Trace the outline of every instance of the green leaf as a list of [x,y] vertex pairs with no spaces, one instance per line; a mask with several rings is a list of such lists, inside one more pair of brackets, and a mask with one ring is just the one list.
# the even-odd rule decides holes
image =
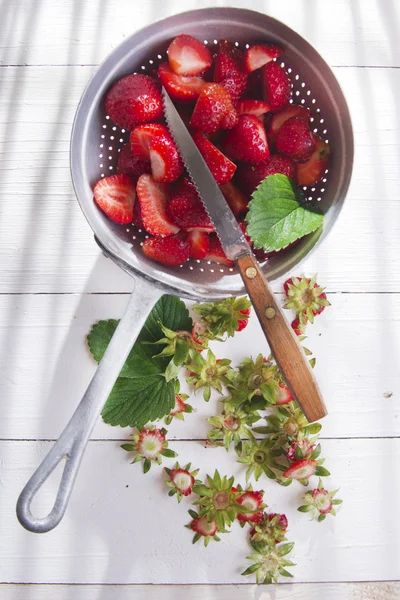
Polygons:
[[174,359],[171,359],[171,360],[165,370],[165,378],[167,382],[169,382],[176,379],[178,376],[181,370],[181,365],[176,365]]
[[187,342],[183,340],[178,338],[176,342],[176,346],[175,350],[174,361],[175,365],[179,366],[183,364],[186,360],[188,356],[189,350],[189,346]]
[[313,510],[313,506],[310,504],[308,505],[303,505],[297,508],[299,509],[296,509],[300,512],[306,513],[311,511]]
[[284,175],[276,174],[267,177],[258,187],[253,194],[246,219],[248,223],[247,233],[253,241],[255,248],[263,248],[266,252],[276,251],[286,247],[293,242],[318,229],[323,224],[323,215],[313,207],[305,203],[303,192],[293,181]]
[[151,461],[149,459],[145,459],[143,463],[143,472],[144,474],[148,472],[150,470],[151,466]]
[[174,451],[168,448],[162,452],[163,457],[164,456],[170,458],[176,457],[178,454]]
[[315,473],[315,475],[321,477],[330,475],[330,472],[325,468],[321,466],[317,466]]
[[[162,337],[163,333],[159,323],[172,330],[186,330],[191,331],[192,322],[185,304],[175,296],[165,295],[157,302],[146,321],[122,369],[102,412],[104,421],[114,426],[128,426],[141,428],[147,423],[167,415],[173,407],[175,402],[175,381],[166,381],[165,372],[170,359],[165,357],[154,357],[154,346],[142,342],[156,342]],[[95,360],[99,362],[103,356],[118,324],[116,320],[101,321],[94,326],[88,336],[88,345]]]
[[291,552],[294,546],[294,542],[289,542],[279,546],[277,551],[279,556],[284,556]]
[[245,571],[240,574],[243,576],[245,576],[253,573],[257,570],[259,569],[260,565],[258,564],[254,564],[250,566],[245,570]]

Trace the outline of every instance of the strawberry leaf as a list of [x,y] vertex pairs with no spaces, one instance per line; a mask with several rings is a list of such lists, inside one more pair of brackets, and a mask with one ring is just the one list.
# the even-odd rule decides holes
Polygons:
[[262,248],[267,252],[281,250],[298,239],[318,229],[323,224],[323,215],[313,207],[306,205],[302,191],[293,181],[284,175],[277,174],[266,177],[253,193],[246,219],[248,223],[247,233],[253,241],[255,248]]
[[[192,322],[185,304],[175,296],[164,295],[156,304],[147,319],[116,381],[102,412],[104,421],[114,426],[128,426],[141,428],[147,423],[167,415],[175,405],[175,379],[168,380],[165,376],[168,365],[171,361],[170,357],[154,356],[156,346],[156,351],[162,347],[152,345],[164,335],[159,323],[172,330],[183,330],[192,331]],[[97,363],[101,360],[118,324],[118,320],[109,320],[96,323],[87,337],[88,345],[93,356]]]

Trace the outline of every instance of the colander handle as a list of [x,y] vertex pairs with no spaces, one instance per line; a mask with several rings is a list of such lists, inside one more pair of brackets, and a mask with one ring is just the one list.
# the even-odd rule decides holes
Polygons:
[[[90,383],[78,407],[59,438],[21,492],[17,504],[17,516],[20,522],[27,530],[38,533],[48,532],[58,525],[64,515],[80,465],[84,452],[95,424],[128,355],[149,313],[156,302],[162,296],[162,291],[146,281],[135,281],[135,287],[124,314]],[[62,459],[66,460],[54,505],[50,513],[45,518],[36,518],[31,511],[31,502],[38,491]]]
[[263,330],[276,361],[288,384],[308,420],[312,422],[320,419],[327,414],[327,409],[307,358],[293,330],[287,321],[281,308],[276,301],[273,293],[268,283],[264,277],[253,255],[245,255],[236,261],[247,290]]

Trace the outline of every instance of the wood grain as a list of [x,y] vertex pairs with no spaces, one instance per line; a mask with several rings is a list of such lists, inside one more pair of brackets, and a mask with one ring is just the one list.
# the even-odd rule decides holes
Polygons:
[[256,259],[252,254],[239,258],[236,262],[262,329],[268,341],[270,348],[285,379],[294,396],[300,405],[305,415],[310,422],[316,421],[326,416],[327,410],[321,393],[307,358],[293,330],[284,315],[281,306],[275,298],[269,284],[263,276]]

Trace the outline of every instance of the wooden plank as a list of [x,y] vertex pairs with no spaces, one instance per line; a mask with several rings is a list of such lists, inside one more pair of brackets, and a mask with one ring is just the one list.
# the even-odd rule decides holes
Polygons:
[[[128,299],[126,295],[85,295],[81,297],[70,295],[28,295],[24,296],[0,296],[0,313],[3,317],[0,332],[0,345],[3,349],[0,361],[0,370],[3,375],[0,379],[0,439],[55,439],[68,420],[96,368],[85,344],[85,337],[93,324],[101,319],[120,318]],[[317,358],[316,374],[330,413],[324,420],[323,436],[327,437],[400,436],[399,405],[400,381],[400,306],[397,295],[331,294],[332,306],[308,328],[307,346],[314,351]],[[267,347],[254,312],[247,328],[223,344],[217,342],[212,345],[217,356],[231,358],[235,366],[247,356],[267,352]],[[216,395],[208,405],[199,393],[190,399],[197,413],[186,416],[185,422],[174,422],[168,427],[170,437],[180,439],[205,438],[209,429],[205,419],[219,410]],[[125,439],[128,430],[110,427],[99,420],[92,437]]]
[[[131,458],[114,442],[90,442],[65,518],[58,528],[45,535],[31,534],[22,529],[15,517],[15,500],[28,477],[50,448],[50,442],[0,442],[2,488],[0,519],[2,542],[0,550],[0,581],[14,583],[174,583],[189,584],[254,583],[241,576],[249,550],[245,531],[235,525],[229,535],[223,535],[220,543],[211,543],[208,548],[191,544],[192,535],[184,526],[188,521],[189,497],[178,504],[175,498],[168,498],[163,482],[165,474],[156,464],[145,477],[139,465],[129,465]],[[265,498],[270,511],[287,513],[290,526],[289,539],[295,541],[293,582],[377,581],[397,579],[400,569],[400,522],[395,518],[400,490],[400,476],[396,467],[400,458],[400,440],[324,440],[324,455],[333,475],[327,482],[329,489],[341,486],[339,497],[345,501],[336,519],[329,517],[325,523],[309,522],[309,516],[296,512],[304,489],[295,482],[288,489],[266,479],[258,482],[256,489],[266,489]],[[244,485],[244,467],[222,448],[206,448],[198,442],[176,442],[170,445],[179,453],[179,460],[200,467],[200,477],[213,472],[217,465],[222,474],[233,475]],[[40,515],[46,514],[54,498],[56,479],[54,475],[35,500],[33,510]],[[166,459],[164,464],[173,465],[173,459]]]
[[[3,126],[4,147],[0,154],[0,176],[3,197],[9,201],[2,203],[2,229],[0,293],[131,291],[132,279],[99,257],[99,250],[93,240],[92,233],[81,212],[72,189],[69,168],[69,136],[75,108],[92,69],[88,67],[3,68],[0,109],[0,122]],[[353,180],[343,212],[333,231],[316,254],[308,259],[303,268],[323,273],[330,288],[336,291],[400,291],[400,245],[399,190],[400,186],[399,161],[399,127],[396,90],[400,88],[400,70],[384,69],[336,69],[340,82],[348,97],[354,121],[356,152]]]
[[[31,0],[10,0],[3,6],[1,16],[4,27],[1,64],[78,64],[97,63],[126,38],[139,29],[155,21],[186,10],[216,6],[223,6],[224,2],[212,0],[187,0],[183,5],[182,0],[171,0],[167,3],[144,0],[140,2],[126,3],[121,0],[93,3],[88,0],[76,3],[62,0],[55,5],[49,0],[42,0],[39,4]],[[399,26],[399,17],[394,0],[355,2],[351,0],[338,0],[334,3],[314,3],[311,11],[306,3],[295,0],[283,0],[278,3],[271,0],[253,0],[251,8],[268,14],[284,22],[310,41],[329,63],[336,65],[355,65],[398,66],[400,62],[400,51],[397,41],[397,33]],[[229,5],[244,8],[250,7],[242,0],[232,0]]]
[[133,597],[137,600],[187,600],[188,596],[192,600],[254,600],[258,598],[262,600],[322,600],[379,600],[398,600],[400,593],[400,582],[375,582],[367,583],[284,584],[259,588],[254,585],[213,585],[198,585],[194,586],[186,585],[129,585],[119,586],[109,585],[105,586],[95,585],[55,585],[51,584],[43,585],[0,585],[0,592],[2,600],[54,600],[55,596],[59,600],[129,600]]

